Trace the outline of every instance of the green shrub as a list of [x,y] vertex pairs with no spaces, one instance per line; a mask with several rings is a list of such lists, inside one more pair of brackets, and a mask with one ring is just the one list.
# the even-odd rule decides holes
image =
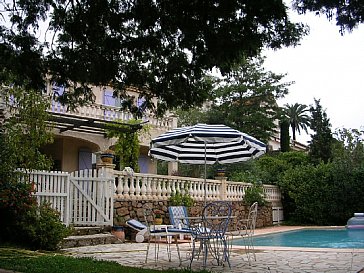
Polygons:
[[345,225],[348,219],[352,216],[354,212],[362,212],[364,205],[364,201],[362,197],[364,190],[363,180],[364,174],[364,168],[360,169],[349,169],[342,165],[331,163],[321,163],[315,166],[308,165],[286,171],[286,172],[280,184],[281,190],[285,197],[283,200],[284,204],[285,217],[298,223],[304,224],[327,225]]
[[0,182],[0,215],[1,219],[4,224],[0,225],[0,241],[5,242],[19,244],[36,249],[53,250],[57,249],[61,240],[69,234],[69,229],[64,226],[60,219],[58,212],[51,208],[49,204],[43,204],[38,207],[35,196],[32,193],[32,184],[23,182]]
[[280,153],[276,155],[267,155],[260,158],[256,161],[256,175],[259,176],[261,181],[265,184],[277,184],[281,178],[285,171],[298,166],[307,164],[309,159],[306,153],[293,151],[291,152]]
[[257,174],[250,171],[244,171],[242,172],[235,172],[232,174],[231,175],[231,180],[234,181],[238,182],[255,183],[259,183],[261,182],[260,178]]
[[191,196],[187,193],[183,194],[178,191],[175,192],[177,193],[172,193],[170,198],[169,199],[169,205],[174,206],[184,206],[189,207],[193,206],[194,202],[194,201]]
[[18,224],[22,225],[18,228],[24,232],[24,238],[26,242],[30,244],[31,247],[35,249],[52,250],[57,250],[62,239],[69,235],[71,233],[71,229],[66,227],[60,220],[60,214],[49,206],[51,204],[45,203],[39,206],[34,208],[28,212],[23,222]]
[[264,191],[262,185],[254,184],[250,188],[246,189],[244,197],[244,201],[247,205],[251,206],[254,202],[258,202],[259,206],[263,206],[266,205],[266,202],[264,198]]
[[6,182],[2,181],[0,183],[0,218],[2,223],[0,226],[0,241],[10,241],[17,238],[17,235],[15,231],[20,222],[24,222],[25,215],[32,209],[36,206],[36,199],[32,194],[31,185],[28,183]]

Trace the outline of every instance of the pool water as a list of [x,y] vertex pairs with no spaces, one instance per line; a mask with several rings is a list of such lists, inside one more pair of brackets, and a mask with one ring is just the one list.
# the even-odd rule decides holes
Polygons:
[[[301,230],[284,232],[254,237],[254,246],[270,246],[293,247],[325,248],[364,248],[364,230],[329,229],[303,229]],[[234,245],[244,245],[244,242],[241,238],[233,242]]]

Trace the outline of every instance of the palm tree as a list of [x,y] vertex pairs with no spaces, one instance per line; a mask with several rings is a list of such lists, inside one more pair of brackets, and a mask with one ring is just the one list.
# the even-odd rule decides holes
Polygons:
[[296,138],[296,130],[300,135],[300,129],[302,129],[307,133],[308,133],[307,128],[307,126],[310,126],[310,116],[305,112],[309,112],[308,106],[303,104],[296,103],[291,105],[287,104],[284,105],[285,108],[283,110],[285,114],[288,119],[291,129],[292,127],[293,139],[295,142]]

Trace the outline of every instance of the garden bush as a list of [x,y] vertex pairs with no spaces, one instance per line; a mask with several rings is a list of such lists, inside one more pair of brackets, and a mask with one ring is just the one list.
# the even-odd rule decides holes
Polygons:
[[244,197],[244,201],[247,205],[251,206],[254,202],[258,202],[259,206],[263,206],[266,205],[266,202],[264,198],[265,197],[264,192],[262,185],[254,184],[250,188],[246,189]]
[[5,181],[0,181],[0,216],[2,224],[0,226],[0,241],[9,241],[16,240],[18,235],[15,231],[20,223],[18,222],[23,222],[23,220],[28,211],[32,209],[36,204],[36,198],[32,195],[31,186],[29,183],[21,183]]
[[285,171],[300,165],[309,163],[308,156],[303,152],[291,151],[293,152],[288,152],[270,155],[263,156],[256,161],[256,173],[264,184],[277,184],[281,177]]
[[29,210],[25,218],[23,223],[18,223],[22,225],[20,228],[24,234],[24,239],[33,249],[54,250],[58,249],[63,238],[67,236],[71,233],[71,229],[66,227],[60,220],[60,213],[51,208],[50,204],[44,203],[39,206],[32,207],[34,209]]
[[174,192],[176,193],[172,193],[169,199],[169,205],[172,206],[184,206],[189,207],[193,206],[194,202],[193,198],[191,197],[189,193],[181,193],[178,191]]
[[286,171],[280,183],[281,190],[285,197],[284,204],[285,215],[289,219],[302,224],[329,225],[345,225],[348,219],[352,216],[354,212],[361,212],[364,207],[364,201],[362,197],[364,190],[363,180],[364,174],[364,168],[351,170],[334,163],[322,163],[315,166],[311,165],[302,166]]
[[31,184],[27,183],[5,183],[3,181],[0,185],[0,215],[3,224],[0,227],[0,242],[19,244],[33,249],[56,250],[59,246],[59,244],[63,238],[70,234],[70,229],[63,225],[60,220],[59,213],[53,209],[47,204],[38,205],[34,196],[32,193]]

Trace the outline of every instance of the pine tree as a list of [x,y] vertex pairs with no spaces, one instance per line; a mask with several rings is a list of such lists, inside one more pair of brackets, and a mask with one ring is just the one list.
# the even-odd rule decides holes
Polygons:
[[281,152],[288,152],[290,149],[289,129],[289,122],[285,119],[280,122],[280,142]]
[[332,158],[332,150],[333,138],[331,130],[331,125],[326,113],[322,108],[320,101],[315,99],[315,106],[310,106],[311,117],[312,115],[310,128],[314,131],[314,134],[310,134],[312,139],[309,146],[310,148],[309,154],[311,161],[318,164],[321,160],[326,163]]

